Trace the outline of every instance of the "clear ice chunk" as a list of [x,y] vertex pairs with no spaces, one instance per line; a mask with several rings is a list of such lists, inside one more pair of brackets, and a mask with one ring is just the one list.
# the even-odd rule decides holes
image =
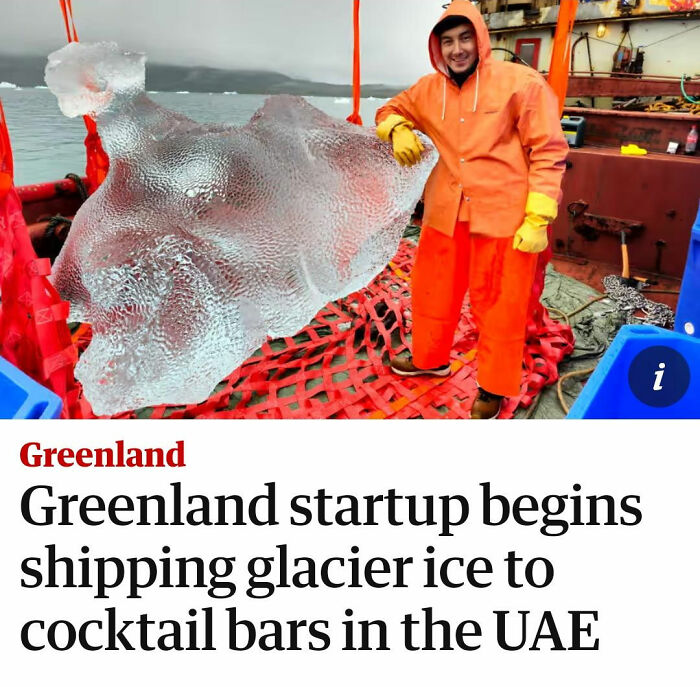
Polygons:
[[144,93],[145,57],[120,51],[114,43],[71,44],[49,56],[45,80],[67,116],[93,115],[111,164],[105,183],[78,210],[67,241],[54,266],[54,284],[71,306],[71,319],[92,324],[93,339],[75,369],[95,413],[104,415],[156,404],[191,404],[206,399],[218,382],[248,358],[268,337],[291,336],[304,327],[325,304],[366,286],[395,254],[403,231],[438,155],[428,141],[422,162],[410,168],[399,167],[386,144],[376,139],[373,130],[333,119],[296,96],[273,96],[244,126],[202,125],[156,104]]

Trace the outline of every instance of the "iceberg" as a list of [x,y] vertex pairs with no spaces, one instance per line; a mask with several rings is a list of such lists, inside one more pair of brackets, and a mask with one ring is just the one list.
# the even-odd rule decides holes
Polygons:
[[331,118],[298,96],[270,96],[246,125],[201,124],[157,104],[145,94],[145,56],[121,51],[115,43],[72,43],[49,56],[45,79],[65,116],[94,116],[111,165],[106,180],[78,211],[67,240],[54,266],[53,283],[71,306],[71,319],[91,323],[94,337],[75,369],[96,415],[105,415],[156,404],[189,404],[204,401],[220,380],[246,360],[268,337],[291,336],[304,327],[325,304],[367,286],[394,255],[407,222],[438,155],[428,140],[422,162],[410,168],[399,167],[389,147],[375,137],[373,130]]

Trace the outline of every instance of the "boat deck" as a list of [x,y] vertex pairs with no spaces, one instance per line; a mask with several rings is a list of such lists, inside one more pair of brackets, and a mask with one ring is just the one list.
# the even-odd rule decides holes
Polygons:
[[[123,417],[206,417],[429,418],[467,418],[476,389],[476,333],[466,305],[454,345],[453,374],[448,380],[397,380],[388,370],[389,357],[411,348],[410,273],[419,227],[412,226],[392,265],[368,288],[322,310],[307,328],[294,337],[269,342],[221,383],[206,402],[195,406],[163,406],[135,410],[119,415]],[[581,389],[586,376],[567,382],[565,392],[552,391],[558,376],[581,368],[594,366],[624,321],[609,300],[589,304],[602,293],[602,278],[621,273],[620,265],[603,262],[592,257],[574,259],[555,254],[542,301],[553,311],[571,312],[585,306],[584,311],[571,321],[577,341],[575,350],[570,328],[548,317],[545,327],[532,334],[526,351],[522,393],[506,403],[500,417],[562,417]],[[633,253],[632,275],[647,278],[652,285],[643,291],[645,296],[675,309],[681,280],[635,270]],[[31,208],[27,219],[34,222],[40,204],[60,187],[59,199],[79,205],[71,180],[40,187],[25,188]],[[79,327],[75,339],[83,351],[90,341],[90,327]]]
[[[583,283],[602,294],[602,279],[607,275],[620,273],[620,266],[602,262],[588,260],[582,261],[574,261],[563,256],[555,255],[552,260],[552,264],[558,272]],[[648,279],[650,285],[644,289],[644,293],[649,299],[670,306],[675,312],[682,280],[674,278],[642,271],[634,271],[634,276]]]

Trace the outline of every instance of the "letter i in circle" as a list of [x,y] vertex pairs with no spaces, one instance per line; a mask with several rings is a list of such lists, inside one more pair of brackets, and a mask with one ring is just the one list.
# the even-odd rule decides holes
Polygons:
[[655,373],[655,383],[653,387],[653,391],[659,391],[663,389],[661,385],[662,378],[663,378],[666,365],[663,362],[659,364],[659,369]]

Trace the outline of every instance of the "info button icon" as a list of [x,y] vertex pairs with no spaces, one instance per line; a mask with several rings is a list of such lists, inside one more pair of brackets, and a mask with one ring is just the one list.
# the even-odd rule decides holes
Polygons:
[[666,346],[652,346],[639,353],[634,359],[629,369],[628,379],[630,388],[637,399],[648,406],[660,408],[666,408],[680,401],[688,390],[690,383],[690,368],[686,360],[678,351]]

